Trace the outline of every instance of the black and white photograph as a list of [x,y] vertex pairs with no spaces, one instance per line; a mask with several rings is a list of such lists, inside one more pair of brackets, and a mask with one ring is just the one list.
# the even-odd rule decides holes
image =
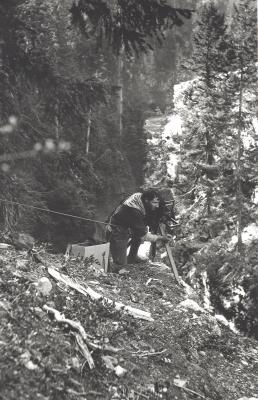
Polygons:
[[257,0],[0,0],[0,400],[258,400],[258,117]]

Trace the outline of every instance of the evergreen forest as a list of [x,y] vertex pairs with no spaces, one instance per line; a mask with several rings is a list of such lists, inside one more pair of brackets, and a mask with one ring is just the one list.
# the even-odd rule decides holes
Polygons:
[[[10,370],[15,365],[31,374],[38,373],[38,378],[8,378],[0,361],[0,387],[14,380],[12,390],[0,398],[15,400],[19,391],[26,398],[33,400],[119,399],[124,400],[160,399],[254,400],[258,398],[258,386],[252,380],[257,372],[258,358],[258,132],[257,101],[257,4],[254,0],[0,0],[0,266],[6,279],[14,285],[11,289],[0,276],[4,297],[0,297],[0,315],[16,324],[18,307],[24,318],[35,311],[35,318],[29,322],[34,332],[39,322],[42,336],[28,354],[24,349],[33,338],[24,334],[18,347],[16,340],[21,324],[2,338],[10,343],[4,358]],[[169,280],[165,269],[170,257],[160,245],[157,250],[158,264],[147,264],[147,270],[137,266],[118,277],[93,271],[90,260],[68,262],[64,255],[68,244],[81,243],[103,232],[109,215],[119,203],[131,194],[149,187],[169,189],[173,194],[176,223],[173,232],[172,254],[184,289]],[[23,253],[4,255],[5,244],[19,250],[13,238],[21,233],[33,238],[38,253],[27,252],[28,264]],[[102,293],[95,303],[87,298],[87,307],[80,309],[85,290],[78,283],[103,285]],[[55,263],[62,274],[57,278],[52,271],[55,294],[47,295],[36,281],[44,278],[47,269],[50,276]],[[144,323],[130,319],[131,306],[145,309]],[[46,311],[56,319],[56,326],[48,331]],[[123,320],[125,308],[116,305],[116,299],[127,302],[130,310]],[[68,336],[76,353],[76,358],[67,349]],[[54,353],[55,347],[64,354],[65,373],[61,358]],[[86,348],[78,337],[85,328],[91,335],[82,335]],[[65,324],[60,342],[54,335]],[[178,311],[176,304],[190,301]],[[146,385],[137,387],[140,375]],[[63,311],[67,319],[57,313],[65,303]],[[130,351],[130,359],[126,352],[119,358],[119,351]],[[145,325],[158,320],[152,329]],[[183,289],[190,296],[187,301],[182,293]],[[11,264],[15,262],[15,272],[11,272]],[[27,305],[29,295],[34,306]],[[152,380],[152,387],[148,384],[148,375]],[[196,306],[197,299],[204,309]],[[104,300],[111,294],[111,302]],[[102,355],[106,351],[113,355]]]

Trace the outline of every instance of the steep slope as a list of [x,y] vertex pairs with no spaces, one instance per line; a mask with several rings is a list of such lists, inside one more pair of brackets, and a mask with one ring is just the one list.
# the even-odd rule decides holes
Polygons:
[[[1,249],[0,258],[1,267],[0,273],[1,296],[0,301],[1,323],[0,397],[6,400],[28,399],[52,400],[99,399],[176,399],[180,400],[200,398],[214,400],[236,400],[244,396],[258,397],[257,369],[258,365],[258,351],[256,342],[233,333],[198,305],[198,295],[186,285],[178,286],[169,268],[162,264],[131,266],[126,275],[103,274],[86,262],[48,254],[41,249],[41,259],[44,265],[25,253],[9,248]],[[69,282],[79,282],[85,288],[91,288],[104,297],[144,311],[149,311],[153,320],[136,319],[122,310],[117,311],[114,305],[101,300],[95,301],[70,287],[53,279],[48,273],[48,266],[73,279]],[[57,310],[70,320],[79,322],[82,329],[78,330],[78,324],[71,328],[71,321],[57,323],[52,312],[46,313],[47,308]],[[93,362],[91,370],[82,350],[87,342]],[[84,329],[86,336],[79,336]]]

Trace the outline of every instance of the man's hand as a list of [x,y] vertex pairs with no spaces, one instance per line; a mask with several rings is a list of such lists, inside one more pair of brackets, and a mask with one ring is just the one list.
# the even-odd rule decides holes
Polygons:
[[170,242],[172,238],[173,237],[169,235],[163,236],[164,235],[159,235],[157,239],[158,240],[165,244],[166,243]]

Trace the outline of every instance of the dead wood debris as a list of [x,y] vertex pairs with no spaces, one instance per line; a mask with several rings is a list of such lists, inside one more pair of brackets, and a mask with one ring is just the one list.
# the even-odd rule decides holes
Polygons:
[[76,341],[83,355],[87,361],[90,368],[91,369],[95,368],[95,364],[87,345],[84,341],[88,341],[87,335],[84,329],[79,322],[74,321],[69,319],[67,319],[57,310],[46,305],[45,306],[44,304],[43,309],[53,314],[57,322],[69,325],[70,326],[79,332],[75,334]]
[[87,345],[83,340],[81,336],[77,333],[75,335],[76,341],[79,347],[82,352],[83,355],[87,361],[90,368],[91,369],[93,369],[95,366],[95,364],[90,352]]
[[146,320],[151,322],[155,321],[154,320],[149,312],[134,308],[130,306],[127,306],[120,302],[115,302],[108,298],[101,295],[89,287],[85,287],[75,282],[68,276],[60,273],[53,268],[48,268],[48,272],[50,276],[51,276],[58,281],[64,283],[82,294],[86,296],[90,296],[94,300],[102,300],[104,304],[113,305],[116,310],[126,312],[135,318]]
[[202,395],[198,393],[197,392],[185,387],[184,385],[180,385],[180,384],[173,383],[173,385],[180,388],[185,391],[193,394],[203,399],[205,399],[207,398]]
[[68,325],[78,332],[74,334],[77,343],[90,368],[90,369],[94,369],[95,365],[94,361],[88,348],[88,346],[94,350],[97,349],[109,351],[116,352],[120,351],[120,349],[114,347],[106,344],[100,344],[90,341],[89,337],[80,323],[66,318],[57,310],[44,304],[43,309],[47,312],[53,314],[57,322]]
[[140,350],[136,352],[131,352],[132,356],[144,357],[153,356],[161,355],[167,352],[167,349],[163,349],[162,351],[154,352],[149,352],[145,351],[145,352],[140,351]]
[[44,305],[43,308],[46,311],[53,314],[55,318],[57,321],[58,322],[69,325],[74,329],[77,330],[85,341],[87,340],[87,335],[84,329],[80,323],[69,319],[67,319],[57,310],[53,308],[46,305]]
[[68,393],[74,395],[72,396],[83,397],[89,395],[95,395],[97,396],[104,395],[100,392],[95,391],[81,392],[82,393],[77,392],[72,389],[68,388],[67,391]]

